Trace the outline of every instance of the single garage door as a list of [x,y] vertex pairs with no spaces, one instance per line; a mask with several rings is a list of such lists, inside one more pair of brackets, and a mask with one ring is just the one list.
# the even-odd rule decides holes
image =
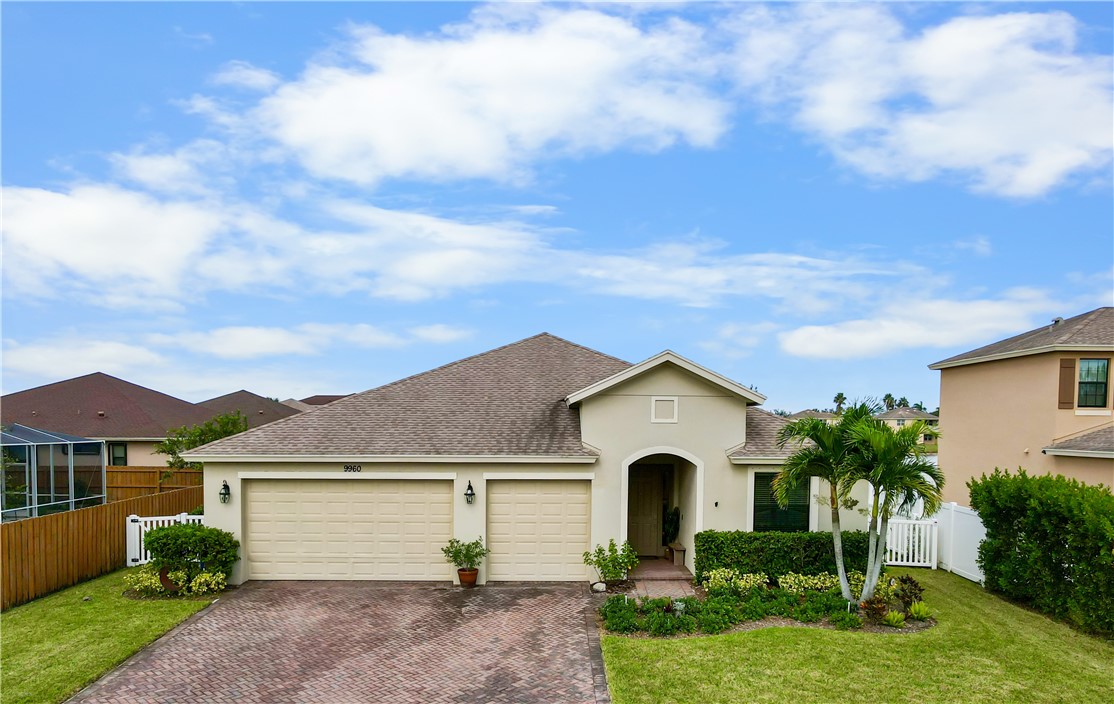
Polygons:
[[439,549],[448,542],[452,532],[452,481],[401,480],[329,480],[267,479],[248,481],[246,492],[245,552],[250,562],[250,579],[451,580],[451,566],[446,563]]
[[487,558],[488,580],[560,581],[583,580],[588,575],[581,556],[588,548],[590,529],[590,482],[558,480],[493,480],[487,482],[488,504],[488,546],[492,552]]

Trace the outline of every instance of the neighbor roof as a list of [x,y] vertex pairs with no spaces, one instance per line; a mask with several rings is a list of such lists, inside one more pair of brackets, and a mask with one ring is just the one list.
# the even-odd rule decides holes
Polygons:
[[875,418],[883,420],[912,419],[913,420],[939,420],[939,416],[911,407],[896,407],[890,410],[880,412],[875,415]]
[[320,406],[325,405],[346,397],[351,394],[331,395],[318,394],[304,398],[299,402],[312,406]]
[[235,392],[201,402],[197,405],[205,407],[215,414],[223,414],[238,411],[247,417],[249,428],[257,427],[299,413],[298,409],[245,390]]
[[217,461],[224,457],[309,457],[332,456],[347,458],[394,456],[513,456],[595,457],[581,442],[579,413],[565,404],[566,395],[632,366],[627,362],[545,333],[339,400],[308,413],[296,415],[196,449],[184,455],[195,461]]
[[134,439],[163,439],[170,429],[202,423],[213,417],[210,410],[168,395],[103,373],[99,372],[6,395],[0,399],[3,424],[16,423],[49,431],[91,438]]
[[804,418],[814,418],[826,420],[834,419],[838,416],[834,413],[825,411],[820,411],[816,409],[806,409],[790,415],[787,419],[794,420]]
[[1068,319],[1057,318],[1050,324],[929,365],[929,369],[938,369],[1006,358],[1056,351],[1086,351],[1091,350],[1114,351],[1114,307],[1102,307]]
[[780,416],[756,407],[747,407],[746,440],[744,444],[733,449],[727,454],[734,464],[744,464],[748,461],[775,459],[781,460],[789,456],[800,447],[790,444],[783,448],[778,448],[777,437],[778,431],[790,422],[788,418]]
[[1105,458],[1114,458],[1114,423],[1109,423],[1095,429],[1069,438],[1054,442],[1043,450],[1046,454],[1055,455],[1082,456],[1089,456]]

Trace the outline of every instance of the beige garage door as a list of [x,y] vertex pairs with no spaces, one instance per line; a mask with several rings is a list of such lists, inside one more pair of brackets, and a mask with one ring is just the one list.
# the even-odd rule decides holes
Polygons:
[[487,481],[488,505],[488,545],[492,552],[487,559],[488,579],[495,580],[564,581],[586,579],[587,573],[581,557],[588,548],[590,521],[590,482],[584,481],[545,480],[536,481],[514,480]]
[[452,528],[452,483],[448,481],[400,480],[324,480],[270,479],[247,481],[246,498],[245,553],[250,562],[251,579],[422,580],[449,580],[453,574],[439,549],[450,539]]

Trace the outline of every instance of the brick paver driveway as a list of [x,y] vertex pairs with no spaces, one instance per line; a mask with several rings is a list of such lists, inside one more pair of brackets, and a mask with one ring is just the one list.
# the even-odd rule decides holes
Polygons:
[[467,591],[445,586],[356,582],[249,582],[74,697],[71,701],[111,703],[182,702],[276,703],[283,702],[376,702],[496,702],[593,703],[608,700],[593,609],[597,601],[582,584],[509,585],[483,587]]

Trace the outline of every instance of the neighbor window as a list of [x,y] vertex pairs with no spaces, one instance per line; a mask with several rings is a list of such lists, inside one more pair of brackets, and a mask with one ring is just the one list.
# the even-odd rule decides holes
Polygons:
[[1103,408],[1107,405],[1107,395],[1109,359],[1079,359],[1078,407]]
[[779,506],[772,491],[772,483],[777,474],[770,472],[755,473],[754,484],[754,497],[753,506],[754,512],[753,531],[809,531],[809,492],[807,482],[791,491],[788,506],[784,509]]
[[900,419],[896,421],[896,425],[899,427],[903,427],[905,424],[905,420],[901,419]]
[[108,443],[109,466],[127,466],[127,447],[126,443]]

